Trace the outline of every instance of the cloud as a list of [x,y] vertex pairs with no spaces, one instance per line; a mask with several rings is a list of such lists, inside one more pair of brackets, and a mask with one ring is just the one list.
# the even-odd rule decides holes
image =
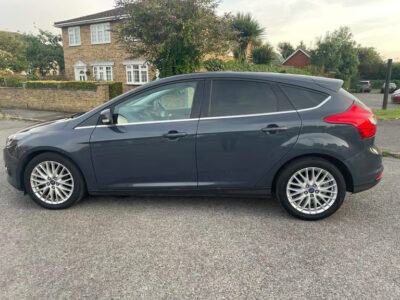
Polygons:
[[[222,0],[218,12],[250,12],[261,24],[267,30],[264,38],[270,41],[274,45],[281,41],[289,41],[295,45],[301,40],[305,41],[308,46],[314,43],[317,37],[325,35],[326,31],[332,31],[341,26],[349,26],[353,31],[356,41],[366,46],[376,47],[385,56],[400,57],[400,36],[398,32],[400,21],[398,14],[400,10],[400,0],[394,0]],[[50,30],[56,33],[61,32],[52,26],[54,22],[77,17],[113,8],[116,0],[4,0],[0,0],[0,30],[27,32],[36,32],[35,27]]]
[[392,56],[394,52],[400,58],[400,35],[397,34],[400,27],[400,19],[398,15],[400,8],[400,0],[394,0],[287,0],[283,1],[269,0],[224,0],[220,7],[220,11],[243,11],[250,12],[266,29],[266,39],[276,46],[279,41],[289,41],[295,45],[302,40],[308,45],[312,45],[318,37],[324,36],[327,31],[332,31],[342,26],[349,26],[354,34],[356,41],[366,46],[376,47],[384,56]]

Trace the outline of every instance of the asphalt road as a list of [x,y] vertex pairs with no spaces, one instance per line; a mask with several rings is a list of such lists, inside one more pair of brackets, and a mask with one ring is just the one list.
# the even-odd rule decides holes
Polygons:
[[[380,109],[382,108],[383,100],[383,94],[379,93],[354,93],[353,95],[355,96],[371,108]],[[389,94],[388,103],[387,109],[388,108],[399,108],[400,106],[399,104],[396,104],[392,103],[391,98],[391,94]]]
[[[90,197],[69,210],[51,211],[40,208],[28,198],[8,185],[1,167],[0,177],[0,299],[114,298],[183,299],[261,298],[268,299],[307,298],[398,299],[400,294],[400,207],[399,194],[400,160],[385,159],[385,173],[381,184],[367,192],[348,196],[341,209],[328,219],[316,222],[301,221],[288,216],[274,199],[232,198],[164,198],[156,197],[140,198]],[[5,137],[28,124],[17,121],[0,121],[0,143],[4,145]],[[0,154],[0,166],[4,165]]]

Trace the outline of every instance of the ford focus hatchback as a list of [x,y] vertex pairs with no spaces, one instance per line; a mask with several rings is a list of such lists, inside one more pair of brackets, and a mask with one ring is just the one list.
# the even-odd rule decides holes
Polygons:
[[264,195],[273,194],[290,214],[303,219],[314,220],[327,217],[340,208],[347,192],[355,193],[371,188],[380,181],[383,169],[380,153],[374,144],[376,120],[372,112],[362,103],[343,89],[341,80],[281,74],[257,73],[198,73],[171,77],[148,84],[120,96],[88,112],[71,118],[33,126],[9,137],[4,152],[8,180],[15,187],[29,194],[34,201],[45,208],[56,209],[66,208],[83,198],[85,194],[136,194],[143,193],[202,194],[253,193]]

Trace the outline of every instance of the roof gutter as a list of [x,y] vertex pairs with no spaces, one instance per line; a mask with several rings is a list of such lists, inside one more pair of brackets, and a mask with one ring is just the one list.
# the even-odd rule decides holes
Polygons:
[[124,19],[128,17],[127,15],[121,15],[119,16],[114,16],[99,18],[84,20],[74,21],[58,22],[54,23],[54,26],[58,28],[81,25],[98,23],[102,22],[111,21],[115,20]]

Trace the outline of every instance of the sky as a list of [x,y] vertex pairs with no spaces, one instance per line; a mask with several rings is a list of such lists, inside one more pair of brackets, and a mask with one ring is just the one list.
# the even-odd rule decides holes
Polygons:
[[[400,0],[222,0],[218,9],[218,13],[229,12],[250,12],[266,30],[263,39],[270,42],[275,46],[282,41],[290,41],[294,46],[303,39],[307,46],[315,46],[316,39],[325,35],[326,31],[332,31],[342,26],[349,26],[354,34],[354,39],[363,46],[375,47],[385,59],[392,58],[396,61],[400,61]],[[0,0],[0,30],[36,33],[38,28],[49,30],[55,33],[60,33],[59,29],[53,27],[53,22],[60,21],[106,10],[113,8],[115,4],[115,0]]]

